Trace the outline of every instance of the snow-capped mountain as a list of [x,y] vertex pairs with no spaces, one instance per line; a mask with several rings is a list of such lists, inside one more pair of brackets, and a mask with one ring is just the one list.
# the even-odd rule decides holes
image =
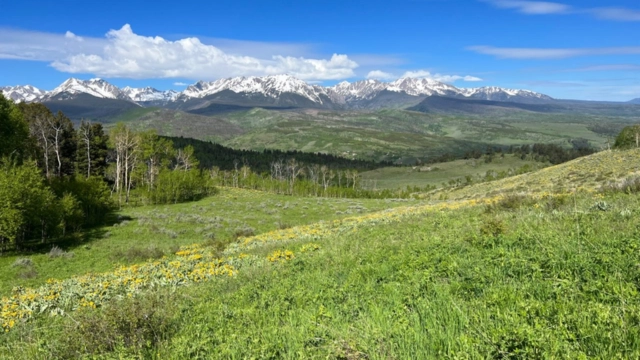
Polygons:
[[98,98],[115,99],[125,99],[127,98],[118,87],[115,86],[102,79],[97,78],[88,80],[81,80],[74,78],[70,78],[46,95],[42,100],[49,100],[59,98],[66,98],[70,96],[81,94],[87,94]]
[[518,90],[495,87],[467,88],[458,88],[452,85],[429,79],[402,78],[395,81],[388,83],[381,82],[376,80],[365,80],[352,83],[346,82],[342,82],[330,88],[334,92],[344,97],[347,102],[371,99],[384,90],[392,92],[403,93],[413,96],[445,96],[462,97],[477,100],[509,101],[530,100],[553,100],[549,96],[527,90]]
[[435,95],[444,96],[454,95],[459,93],[459,89],[451,85],[434,80],[424,78],[420,79],[416,78],[402,78],[388,84],[386,90],[394,92],[404,92],[409,95],[416,96],[431,96]]
[[346,102],[362,100],[368,100],[387,88],[388,84],[377,80],[364,80],[351,83],[344,81],[328,89],[343,97]]
[[34,101],[45,96],[47,92],[30,85],[25,85],[27,86],[0,87],[0,90],[5,97],[12,100],[16,102],[29,102]]
[[200,81],[179,92],[173,90],[163,91],[151,87],[139,88],[126,87],[121,89],[102,79],[81,80],[74,78],[70,78],[49,93],[31,86],[21,86],[0,88],[5,96],[17,101],[40,101],[45,102],[77,99],[79,94],[87,94],[100,99],[122,100],[145,106],[163,106],[187,110],[198,109],[216,104],[234,104],[246,107],[255,106],[344,108],[364,109],[386,107],[403,107],[415,104],[426,97],[433,96],[453,97],[461,99],[535,103],[548,101],[553,99],[545,95],[526,90],[515,90],[496,87],[460,88],[431,79],[417,78],[402,78],[392,82],[383,82],[376,80],[364,80],[351,83],[345,81],[331,87],[324,87],[310,84],[289,75],[274,75],[262,77],[240,77],[221,79],[209,82]]
[[242,94],[258,94],[272,98],[277,98],[283,94],[288,93],[299,95],[315,103],[324,104],[328,101],[335,101],[333,94],[325,88],[315,85],[310,85],[303,81],[289,75],[274,75],[262,77],[240,77],[220,79],[212,82],[207,82],[201,81],[188,87],[181,93],[180,98],[183,101],[190,98],[200,98],[227,90]]
[[527,90],[510,89],[497,87],[482,87],[478,88],[465,88],[459,89],[464,97],[471,99],[482,100],[500,101],[523,100],[553,100],[552,98],[546,95]]
[[126,87],[121,90],[121,93],[131,100],[135,102],[150,102],[154,101],[165,102],[173,101],[181,94],[174,90],[161,91],[151,87],[137,88]]

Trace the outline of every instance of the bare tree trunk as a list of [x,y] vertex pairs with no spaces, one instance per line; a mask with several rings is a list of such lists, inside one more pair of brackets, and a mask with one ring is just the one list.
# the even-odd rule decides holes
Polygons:
[[54,145],[54,151],[56,156],[57,162],[57,176],[60,177],[62,176],[61,171],[62,166],[61,159],[60,135],[62,131],[62,126],[61,124],[57,124],[57,125],[52,123],[51,125],[52,129],[54,132]]
[[84,128],[81,126],[83,138],[83,140],[85,143],[87,151],[87,177],[88,179],[91,175],[91,156],[90,152],[91,138],[91,124],[87,122]]

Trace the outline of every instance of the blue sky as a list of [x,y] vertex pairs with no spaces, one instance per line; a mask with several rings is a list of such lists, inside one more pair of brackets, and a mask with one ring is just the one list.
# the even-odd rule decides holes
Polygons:
[[4,2],[0,14],[0,86],[30,84],[49,91],[71,76],[83,79],[101,77],[119,86],[153,86],[160,89],[181,89],[198,80],[212,80],[223,77],[288,73],[310,82],[328,85],[344,80],[352,81],[368,78],[391,80],[404,76],[429,77],[463,87],[494,86],[531,89],[558,98],[623,101],[640,97],[640,4],[630,0],[549,2],[506,0],[475,0],[315,1],[163,1],[47,1]]

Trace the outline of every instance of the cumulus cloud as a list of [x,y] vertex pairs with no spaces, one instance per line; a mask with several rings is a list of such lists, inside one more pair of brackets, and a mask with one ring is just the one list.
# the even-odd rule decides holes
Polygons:
[[398,77],[393,74],[379,70],[374,70],[369,72],[366,76],[367,79],[384,80],[396,79]]
[[328,59],[322,59],[276,54],[270,56],[258,57],[227,52],[218,47],[202,43],[198,38],[192,37],[171,41],[158,36],[154,37],[141,36],[133,32],[132,28],[128,24],[117,30],[110,30],[104,39],[82,38],[70,32],[63,35],[18,31],[8,35],[0,31],[0,58],[25,59],[51,62],[51,66],[60,71],[70,73],[88,73],[107,78],[131,78],[136,79],[155,78],[208,79],[237,76],[258,76],[286,73],[304,80],[312,81],[337,80],[355,76],[354,70],[360,65],[346,55],[335,54]]
[[414,71],[408,71],[403,74],[402,77],[421,78],[425,78],[432,79],[438,81],[447,83],[451,83],[462,80],[468,82],[474,82],[483,81],[483,79],[473,76],[468,75],[464,76],[456,75],[445,75],[437,73],[433,75],[431,72],[424,70],[418,70]]
[[472,46],[467,49],[481,54],[490,55],[500,58],[507,59],[561,59],[584,56],[605,55],[621,55],[640,54],[640,46],[622,47],[596,48],[502,48],[490,46]]
[[287,73],[304,80],[327,80],[348,78],[354,76],[353,70],[359,65],[344,55],[334,54],[329,60],[275,55],[270,59],[261,59],[249,56],[229,54],[214,46],[204,44],[197,38],[186,38],[175,41],[168,41],[161,37],[146,37],[135,34],[129,25],[125,25],[119,30],[111,30],[107,35],[108,43],[100,54],[84,53],[73,55],[63,60],[53,61],[52,66],[60,71],[72,73],[90,73],[105,77],[146,78],[171,78],[176,77],[194,79],[249,75],[263,75]]

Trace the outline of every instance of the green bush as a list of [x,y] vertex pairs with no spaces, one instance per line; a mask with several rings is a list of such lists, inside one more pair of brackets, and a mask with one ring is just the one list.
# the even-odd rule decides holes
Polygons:
[[507,228],[503,221],[497,218],[491,218],[484,221],[480,228],[481,235],[489,237],[497,237],[505,233]]
[[36,239],[45,240],[57,234],[61,220],[61,214],[59,210],[59,204],[53,192],[45,184],[40,171],[34,163],[19,165],[7,161],[0,164],[0,252],[4,248],[10,247],[21,248],[27,240]]
[[109,187],[102,179],[95,177],[85,178],[81,176],[71,178],[55,179],[51,181],[51,186],[58,197],[63,197],[67,194],[71,194],[76,200],[82,212],[82,227],[89,227],[102,224],[105,220],[117,208],[111,197],[111,193]]
[[166,169],[160,172],[153,188],[147,191],[146,195],[149,201],[153,204],[165,204],[199,200],[207,196],[212,195],[217,193],[217,189],[213,185],[209,177],[204,175],[201,171],[197,170],[181,171],[173,171]]
[[114,302],[101,309],[95,310],[91,308],[77,312],[73,317],[73,321],[67,321],[63,332],[74,336],[60,337],[57,349],[54,350],[55,358],[75,358],[112,352],[118,349],[126,348],[131,355],[136,354],[146,358],[151,354],[155,345],[171,336],[175,330],[176,307],[174,305],[174,295],[156,294],[152,293],[141,297],[129,298]]
[[631,126],[628,126],[623,129],[616,138],[614,145],[614,148],[621,149],[626,149],[638,147],[638,145],[640,142],[640,125],[635,125]]

